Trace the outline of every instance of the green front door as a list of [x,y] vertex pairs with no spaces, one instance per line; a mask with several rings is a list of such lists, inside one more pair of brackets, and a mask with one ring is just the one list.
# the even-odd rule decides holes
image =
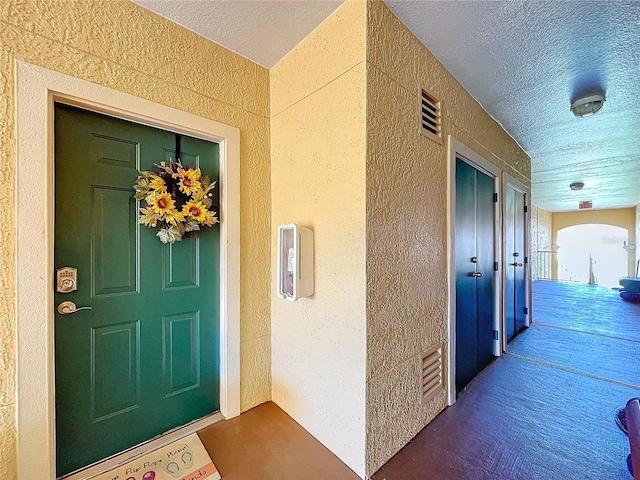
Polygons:
[[[132,187],[140,170],[150,170],[155,163],[176,158],[176,134],[62,105],[55,105],[55,268],[72,267],[77,269],[77,290],[70,293],[55,293],[55,307],[64,301],[72,301],[79,307],[92,307],[67,315],[55,314],[55,355],[57,472],[61,476],[133,446],[219,409],[219,225],[175,244],[162,244],[154,230],[138,224],[138,207]],[[185,166],[197,166],[214,180],[219,176],[219,144],[182,136],[180,140],[180,158]]]

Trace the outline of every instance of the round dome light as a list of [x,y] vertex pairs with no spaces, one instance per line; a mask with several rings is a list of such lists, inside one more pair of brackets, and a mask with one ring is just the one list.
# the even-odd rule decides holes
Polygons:
[[571,110],[576,117],[581,118],[590,116],[595,114],[602,110],[604,103],[606,99],[604,95],[592,95],[575,100],[571,105]]

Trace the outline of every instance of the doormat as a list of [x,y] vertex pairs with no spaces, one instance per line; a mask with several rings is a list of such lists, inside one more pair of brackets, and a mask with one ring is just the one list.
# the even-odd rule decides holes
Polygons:
[[221,477],[196,433],[156,450],[107,472],[92,478],[92,480],[220,480]]

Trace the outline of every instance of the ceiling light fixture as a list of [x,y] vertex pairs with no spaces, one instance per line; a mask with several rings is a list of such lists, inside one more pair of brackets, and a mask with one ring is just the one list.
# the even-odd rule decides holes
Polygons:
[[602,110],[604,103],[606,99],[604,95],[599,94],[585,97],[576,100],[572,103],[570,108],[574,115],[579,118],[587,117],[595,114]]
[[574,182],[569,185],[571,190],[575,191],[582,190],[583,186],[584,188],[584,183],[582,182]]

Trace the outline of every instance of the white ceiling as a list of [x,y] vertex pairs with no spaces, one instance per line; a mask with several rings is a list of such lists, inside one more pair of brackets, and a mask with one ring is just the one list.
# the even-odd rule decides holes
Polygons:
[[[551,211],[576,210],[580,200],[592,200],[594,209],[636,205],[640,201],[640,109],[636,107],[640,91],[640,1],[579,1],[538,0],[520,1],[446,1],[386,0],[387,4],[460,82],[532,157],[532,195],[534,204]],[[271,67],[292,49],[341,4],[343,0],[134,0],[140,4],[264,66]],[[574,98],[595,92],[605,92],[607,100],[601,113],[585,119],[576,119],[568,109]],[[581,180],[586,186],[579,192],[570,191],[569,183]]]
[[[387,0],[387,4],[463,85],[532,157],[532,197],[535,204],[552,211],[578,209],[578,200],[593,200],[594,209],[636,205],[640,200],[640,110],[635,105],[640,93],[640,2],[612,1],[474,1],[468,2]],[[575,119],[569,108],[573,99],[594,92],[605,92],[607,99],[601,112],[594,117]],[[581,180],[586,185],[581,192],[571,192],[569,183]]]
[[171,20],[267,68],[271,68],[339,7],[345,0],[133,0],[134,2]]

